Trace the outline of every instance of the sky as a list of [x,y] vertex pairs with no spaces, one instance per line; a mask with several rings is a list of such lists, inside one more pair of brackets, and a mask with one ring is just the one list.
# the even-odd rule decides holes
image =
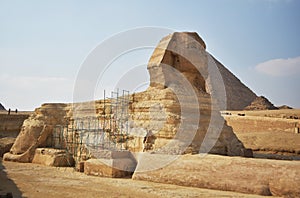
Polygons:
[[[112,36],[125,31],[142,27],[154,27],[165,28],[177,31],[196,31],[206,43],[207,50],[241,80],[245,84],[258,95],[263,95],[276,105],[281,105],[285,104],[300,109],[300,93],[299,89],[300,65],[300,29],[299,25],[300,17],[300,1],[296,0],[181,0],[131,0],[89,1],[47,0],[43,1],[35,0],[20,1],[12,0],[0,0],[0,101],[7,109],[32,110],[47,102],[73,102],[74,85],[83,63],[93,49]],[[153,50],[149,48],[134,52],[114,62],[115,68],[109,77],[113,80],[114,73],[118,73],[121,68],[126,70],[128,64],[139,65],[138,70],[145,75],[144,79],[148,79],[146,66]],[[104,83],[104,88],[110,91],[116,87]],[[101,97],[97,92],[94,96]],[[115,75],[121,78],[123,75]]]

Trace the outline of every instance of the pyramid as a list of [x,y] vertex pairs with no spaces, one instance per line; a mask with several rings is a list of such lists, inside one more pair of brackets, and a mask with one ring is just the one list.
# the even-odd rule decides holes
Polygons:
[[220,72],[222,76],[226,91],[227,101],[227,110],[242,110],[246,107],[250,105],[257,97],[257,95],[244,84],[231,72],[223,65],[216,59],[214,58],[215,61]]
[[6,110],[4,106],[0,103],[0,110]]
[[258,97],[253,101],[252,101],[250,105],[245,108],[245,110],[270,110],[279,109],[273,105],[268,99],[263,96],[260,96]]

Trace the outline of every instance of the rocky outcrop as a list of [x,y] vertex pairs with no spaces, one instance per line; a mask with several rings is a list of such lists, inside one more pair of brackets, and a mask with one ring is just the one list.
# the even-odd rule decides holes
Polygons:
[[6,153],[3,158],[5,160],[23,162],[31,162],[33,158],[35,153],[35,149],[39,147],[44,147],[51,146],[51,135],[55,126],[60,124],[64,124],[68,122],[68,118],[66,118],[67,108],[68,106],[65,104],[44,104],[39,108],[37,108],[33,114],[26,120],[24,122],[21,131],[16,140],[9,153]]
[[270,110],[279,109],[273,105],[268,99],[263,96],[260,96],[258,97],[253,101],[252,101],[250,105],[245,108],[245,110]]

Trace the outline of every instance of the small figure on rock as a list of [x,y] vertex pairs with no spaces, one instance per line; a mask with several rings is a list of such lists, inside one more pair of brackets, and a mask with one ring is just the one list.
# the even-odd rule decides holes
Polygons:
[[9,116],[11,112],[11,109],[9,107],[8,114]]
[[18,110],[16,108],[15,111],[16,115],[18,112]]

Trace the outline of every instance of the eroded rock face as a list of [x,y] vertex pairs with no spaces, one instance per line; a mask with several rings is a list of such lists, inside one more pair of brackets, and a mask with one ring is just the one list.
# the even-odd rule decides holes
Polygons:
[[37,108],[33,114],[26,120],[24,122],[21,131],[16,140],[9,153],[4,154],[4,160],[16,161],[21,162],[31,162],[33,158],[36,148],[41,147],[46,147],[50,145],[49,140],[55,126],[61,124],[65,124],[69,118],[66,118],[67,108],[67,104],[44,104],[39,108]]
[[4,137],[6,138],[1,138],[0,141],[0,157],[3,157],[3,154],[7,152],[9,152],[10,149],[14,143],[15,139],[16,138],[8,137]]
[[26,120],[29,116],[31,114],[27,113],[14,113],[9,115],[6,113],[4,114],[0,114],[0,138],[7,137],[12,137],[16,138],[18,135],[23,124],[24,120]]
[[[212,85],[217,79],[211,79],[211,75],[208,74],[209,72],[207,56],[209,55],[213,60],[217,67],[222,79],[222,83],[224,83],[226,94],[226,110],[241,110],[251,104],[257,97],[257,96],[223,65],[217,60],[205,51],[206,47],[204,42],[197,33],[189,32],[177,33],[177,32],[163,38],[158,45],[150,59],[148,64],[148,68],[150,75],[151,86],[156,87],[160,87],[165,84],[167,86],[171,83],[173,78],[168,75],[170,67],[177,70],[198,90],[206,91],[207,93],[212,94],[217,85],[212,89]],[[163,65],[165,67],[159,67]],[[222,98],[218,99],[222,101]]]
[[[219,105],[226,102],[226,98],[218,97],[213,96],[220,96],[216,93],[223,90],[214,83],[217,76],[211,68],[210,55],[205,51],[206,46],[201,38],[195,33],[183,32],[185,33],[174,33],[162,39],[158,45],[150,59],[148,66],[148,70],[150,75],[150,87],[144,92],[137,95],[132,106],[139,118],[132,118],[135,124],[140,125],[144,128],[149,128],[156,133],[154,134],[158,137],[155,142],[155,148],[160,152],[178,154],[192,152],[192,153],[207,152],[228,155],[240,155],[240,151],[244,148],[242,144],[233,133],[231,128],[224,124],[224,120],[219,115]],[[159,105],[161,115],[156,115],[151,117],[151,110],[155,105]],[[162,123],[161,118],[163,115],[165,118]]]
[[[227,104],[225,91],[230,90],[234,93],[242,89],[226,88],[226,85],[236,84],[241,85],[240,81],[229,77],[230,82],[223,79],[225,83],[224,94],[222,90],[222,84],[215,83],[222,80],[222,75],[233,75],[227,71],[219,76],[212,76],[212,57],[205,51],[206,46],[202,39],[195,33],[183,33],[174,33],[162,39],[149,61],[148,68],[150,76],[150,87],[145,91],[130,96],[128,126],[129,124],[129,137],[127,148],[132,151],[139,152],[143,151],[143,140],[146,132],[152,131],[153,139],[146,143],[154,145],[147,145],[151,152],[173,154],[177,154],[206,152],[225,155],[240,155],[244,147],[235,135],[232,130],[224,121],[219,112],[221,106]],[[106,116],[114,116],[112,111],[103,104],[111,101],[104,100],[73,105],[61,104],[46,104],[36,110],[34,114],[24,122],[21,132],[18,137],[10,152],[5,155],[3,159],[16,161],[31,162],[36,147],[44,147],[48,145],[47,139],[51,136],[55,125],[68,125],[73,117],[86,118],[93,116],[102,118]],[[240,99],[235,94],[227,96],[227,101]],[[238,108],[245,105],[245,101],[236,105],[228,103],[233,108]],[[246,88],[245,94],[253,93]],[[217,67],[223,68],[219,64]]]

